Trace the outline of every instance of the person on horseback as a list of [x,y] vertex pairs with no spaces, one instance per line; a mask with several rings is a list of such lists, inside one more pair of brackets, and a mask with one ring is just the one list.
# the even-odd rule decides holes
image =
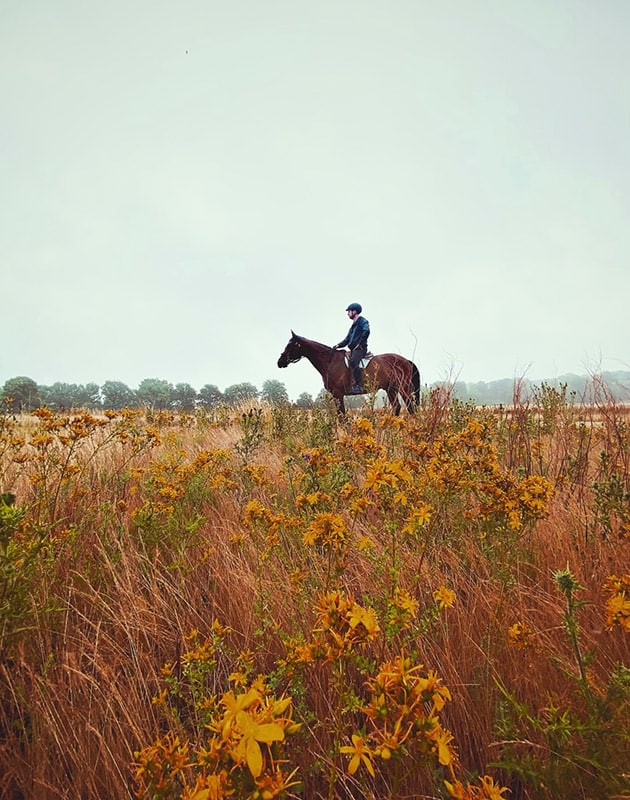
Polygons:
[[370,328],[368,320],[361,316],[362,306],[358,303],[351,303],[346,309],[348,316],[353,322],[346,337],[337,344],[333,346],[333,350],[348,347],[350,351],[349,363],[353,373],[354,384],[351,389],[351,394],[364,394],[362,383],[362,370],[360,363],[367,353],[367,341],[370,334]]

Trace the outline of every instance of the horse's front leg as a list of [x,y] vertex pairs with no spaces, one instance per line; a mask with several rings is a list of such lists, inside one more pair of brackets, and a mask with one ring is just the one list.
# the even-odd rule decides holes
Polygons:
[[344,395],[342,394],[338,396],[337,395],[333,395],[337,409],[338,416],[345,416],[346,412],[344,399]]

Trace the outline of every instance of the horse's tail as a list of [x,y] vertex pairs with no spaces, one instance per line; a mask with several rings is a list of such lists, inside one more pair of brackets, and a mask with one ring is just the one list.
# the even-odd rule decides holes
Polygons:
[[413,393],[413,406],[415,411],[420,406],[421,394],[421,389],[420,374],[417,366],[412,361],[412,375],[411,377]]

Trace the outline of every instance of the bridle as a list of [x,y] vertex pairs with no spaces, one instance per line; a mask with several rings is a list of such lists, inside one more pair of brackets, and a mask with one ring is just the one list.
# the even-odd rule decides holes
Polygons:
[[286,356],[287,364],[292,363],[297,363],[303,357],[303,353],[300,353],[296,356],[288,356],[287,351],[292,345],[294,349],[295,348],[301,348],[299,341],[293,341],[286,347],[284,355]]

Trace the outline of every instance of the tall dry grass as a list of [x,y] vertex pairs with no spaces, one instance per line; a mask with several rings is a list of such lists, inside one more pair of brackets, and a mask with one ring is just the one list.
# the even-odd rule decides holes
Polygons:
[[[24,419],[3,415],[0,430],[0,489],[8,494],[0,507],[0,647],[0,796],[33,800],[148,797],[213,797],[193,790],[196,768],[188,766],[161,794],[133,777],[139,753],[170,733],[197,747],[209,736],[203,706],[190,699],[201,683],[207,698],[221,698],[228,690],[263,674],[277,695],[289,694],[300,729],[286,753],[302,784],[286,791],[306,797],[441,797],[456,773],[463,797],[500,797],[483,791],[477,777],[490,773],[517,798],[623,796],[628,790],[630,682],[626,605],[613,619],[604,587],[610,576],[627,574],[630,537],[630,431],[627,410],[615,404],[602,388],[587,408],[544,386],[534,403],[517,397],[512,409],[479,409],[453,401],[445,389],[427,398],[415,418],[393,419],[371,408],[339,422],[330,409],[252,408],[198,416],[132,411],[103,416],[41,414]],[[441,763],[432,751],[416,756],[408,739],[389,762],[372,754],[375,776],[362,767],[350,775],[344,750],[355,730],[367,738],[371,730],[363,712],[367,681],[401,649],[426,670],[435,670],[452,695],[439,720],[455,739]],[[339,592],[375,612],[381,632],[336,659],[303,649],[318,638],[318,603],[325,592]],[[215,620],[229,630],[214,651],[210,672],[191,656],[196,642],[212,640]],[[399,589],[416,604],[414,611],[392,623]],[[453,603],[438,603],[441,588],[453,593]],[[567,569],[576,588],[565,588]]]

